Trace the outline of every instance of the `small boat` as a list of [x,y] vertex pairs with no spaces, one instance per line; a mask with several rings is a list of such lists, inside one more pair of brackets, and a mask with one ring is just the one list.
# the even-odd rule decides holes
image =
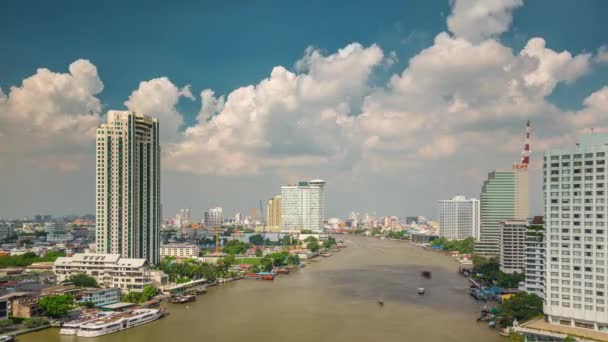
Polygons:
[[382,298],[381,297],[378,301],[378,305],[383,306],[384,304],[384,302]]
[[334,254],[327,252],[323,252],[325,253],[320,253],[320,256],[325,257],[329,257],[333,255]]
[[15,341],[15,337],[10,335],[1,335],[0,338],[0,342],[10,342]]
[[196,297],[193,295],[185,295],[183,296],[177,296],[173,297],[168,301],[171,303],[177,304],[181,304],[194,301],[196,300]]
[[420,289],[419,287],[417,291],[419,295],[424,295],[425,293],[425,289],[421,287]]
[[430,271],[422,271],[421,273],[422,277],[427,278],[425,279],[430,279],[432,276]]

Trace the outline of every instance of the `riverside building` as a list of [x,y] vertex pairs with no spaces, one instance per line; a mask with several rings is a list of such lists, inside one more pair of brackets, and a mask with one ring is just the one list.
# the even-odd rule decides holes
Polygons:
[[499,261],[500,269],[502,272],[510,274],[515,273],[523,273],[525,265],[526,255],[525,253],[526,249],[526,235],[528,227],[528,220],[509,220],[500,223]]
[[543,172],[544,183],[546,240],[546,299],[544,311],[550,323],[587,328],[602,331],[608,330],[608,297],[607,293],[608,261],[607,255],[608,243],[608,214],[606,201],[608,200],[608,175],[606,165],[608,149],[608,134],[589,134],[581,137],[579,143],[573,148],[548,150],[544,155]]
[[266,222],[267,230],[272,232],[276,232],[280,231],[281,227],[281,197],[282,196],[278,195],[268,200],[266,208]]
[[282,186],[281,191],[281,230],[287,232],[296,232],[305,229],[320,231],[323,229],[324,206],[324,189],[325,181],[322,180],[301,181],[296,185],[290,185]]
[[160,207],[160,163],[159,124],[157,119],[127,111],[109,111],[107,122],[97,129],[96,206],[96,252],[102,254],[118,254],[126,258],[142,258],[154,265],[159,263],[160,231],[161,214]]
[[480,222],[479,209],[479,201],[476,199],[467,199],[463,196],[456,196],[449,200],[439,200],[439,235],[446,238],[459,240],[469,237],[474,237],[478,239]]

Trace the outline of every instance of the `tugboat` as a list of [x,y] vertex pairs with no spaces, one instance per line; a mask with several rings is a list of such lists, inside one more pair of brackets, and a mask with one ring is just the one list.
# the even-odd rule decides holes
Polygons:
[[421,287],[420,289],[419,287],[417,291],[419,295],[424,295],[425,293],[425,289]]

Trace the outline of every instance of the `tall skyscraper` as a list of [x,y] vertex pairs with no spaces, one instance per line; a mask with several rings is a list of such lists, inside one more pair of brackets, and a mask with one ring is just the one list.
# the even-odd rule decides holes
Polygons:
[[212,228],[219,227],[221,226],[223,221],[222,208],[220,207],[214,207],[216,208],[211,208],[203,214],[203,223],[206,228]]
[[152,266],[160,262],[160,226],[161,222],[160,203],[160,165],[159,124],[157,120],[151,117],[127,111],[108,111],[107,124],[103,124],[97,129],[96,208],[96,253],[120,254],[124,258],[145,258]]
[[319,231],[323,229],[324,209],[324,189],[325,181],[322,180],[301,181],[296,185],[290,185],[282,186],[281,191],[281,217],[282,231],[298,231],[304,229],[316,230]]
[[447,238],[460,240],[469,237],[474,237],[478,239],[480,222],[479,201],[473,198],[468,200],[463,196],[456,196],[449,200],[439,200],[439,220],[440,224],[439,231],[439,235]]
[[608,264],[607,252],[608,246],[608,213],[606,204],[608,199],[608,175],[606,165],[606,156],[608,152],[608,134],[592,134],[581,137],[577,146],[569,149],[553,149],[545,152],[543,170],[545,203],[546,251],[546,265],[545,280],[546,292],[544,310],[549,322],[593,329],[603,331],[608,330],[607,290]]
[[281,195],[278,195],[268,200],[266,211],[267,209],[266,216],[266,226],[269,231],[280,231],[281,227]]
[[529,216],[528,169],[530,158],[530,122],[528,121],[526,127],[526,137],[520,163],[514,163],[511,170],[496,170],[490,173],[487,180],[483,184],[480,199],[480,230],[479,239],[475,245],[475,253],[488,257],[499,257],[500,223],[509,220],[526,220]]

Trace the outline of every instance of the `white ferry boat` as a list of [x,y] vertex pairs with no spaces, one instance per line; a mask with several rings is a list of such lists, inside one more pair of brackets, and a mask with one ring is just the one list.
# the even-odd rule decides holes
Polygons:
[[100,312],[93,315],[89,315],[81,318],[77,320],[70,321],[63,324],[60,329],[59,334],[64,335],[76,335],[80,329],[80,326],[86,323],[97,320],[101,318],[109,317],[118,313],[115,312]]
[[97,337],[133,327],[153,321],[163,316],[165,310],[153,309],[137,309],[102,318],[85,323],[80,326],[77,336],[84,337]]

